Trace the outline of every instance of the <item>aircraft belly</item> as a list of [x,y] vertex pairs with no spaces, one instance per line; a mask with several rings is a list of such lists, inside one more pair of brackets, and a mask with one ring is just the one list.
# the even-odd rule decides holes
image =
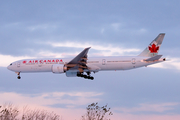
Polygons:
[[117,64],[107,64],[106,67],[107,70],[123,70],[123,67],[121,65]]
[[136,64],[129,63],[125,63],[113,64],[108,64],[106,65],[106,69],[103,70],[127,70],[136,68],[140,67],[145,66],[148,64],[146,63],[137,62]]

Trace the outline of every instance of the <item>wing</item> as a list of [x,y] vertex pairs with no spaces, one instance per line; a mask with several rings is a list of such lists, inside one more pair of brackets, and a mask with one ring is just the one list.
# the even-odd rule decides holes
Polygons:
[[91,47],[87,48],[86,48],[73,59],[68,63],[64,65],[66,66],[68,71],[79,71],[80,73],[84,72],[84,69],[88,69],[87,64],[87,54],[90,48]]

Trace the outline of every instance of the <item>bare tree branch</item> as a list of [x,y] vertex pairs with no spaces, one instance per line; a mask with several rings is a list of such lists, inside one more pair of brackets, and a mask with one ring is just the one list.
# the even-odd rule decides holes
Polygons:
[[102,107],[100,107],[99,108],[98,103],[93,103],[89,105],[88,105],[87,109],[86,107],[87,113],[86,114],[82,116],[82,120],[111,120],[107,118],[109,117],[107,116],[109,116],[113,115],[111,111],[110,113],[110,108],[106,107],[108,106],[106,105]]

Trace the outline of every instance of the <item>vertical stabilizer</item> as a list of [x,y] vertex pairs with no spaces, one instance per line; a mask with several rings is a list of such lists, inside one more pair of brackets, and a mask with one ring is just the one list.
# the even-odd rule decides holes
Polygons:
[[140,55],[137,56],[151,57],[158,55],[159,50],[165,35],[165,33],[160,33],[149,45]]

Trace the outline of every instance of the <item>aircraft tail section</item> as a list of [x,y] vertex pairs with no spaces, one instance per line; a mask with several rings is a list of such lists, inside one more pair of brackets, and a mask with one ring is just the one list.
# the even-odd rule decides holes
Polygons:
[[159,50],[165,35],[165,33],[160,33],[149,45],[140,55],[137,56],[151,57],[158,55]]

